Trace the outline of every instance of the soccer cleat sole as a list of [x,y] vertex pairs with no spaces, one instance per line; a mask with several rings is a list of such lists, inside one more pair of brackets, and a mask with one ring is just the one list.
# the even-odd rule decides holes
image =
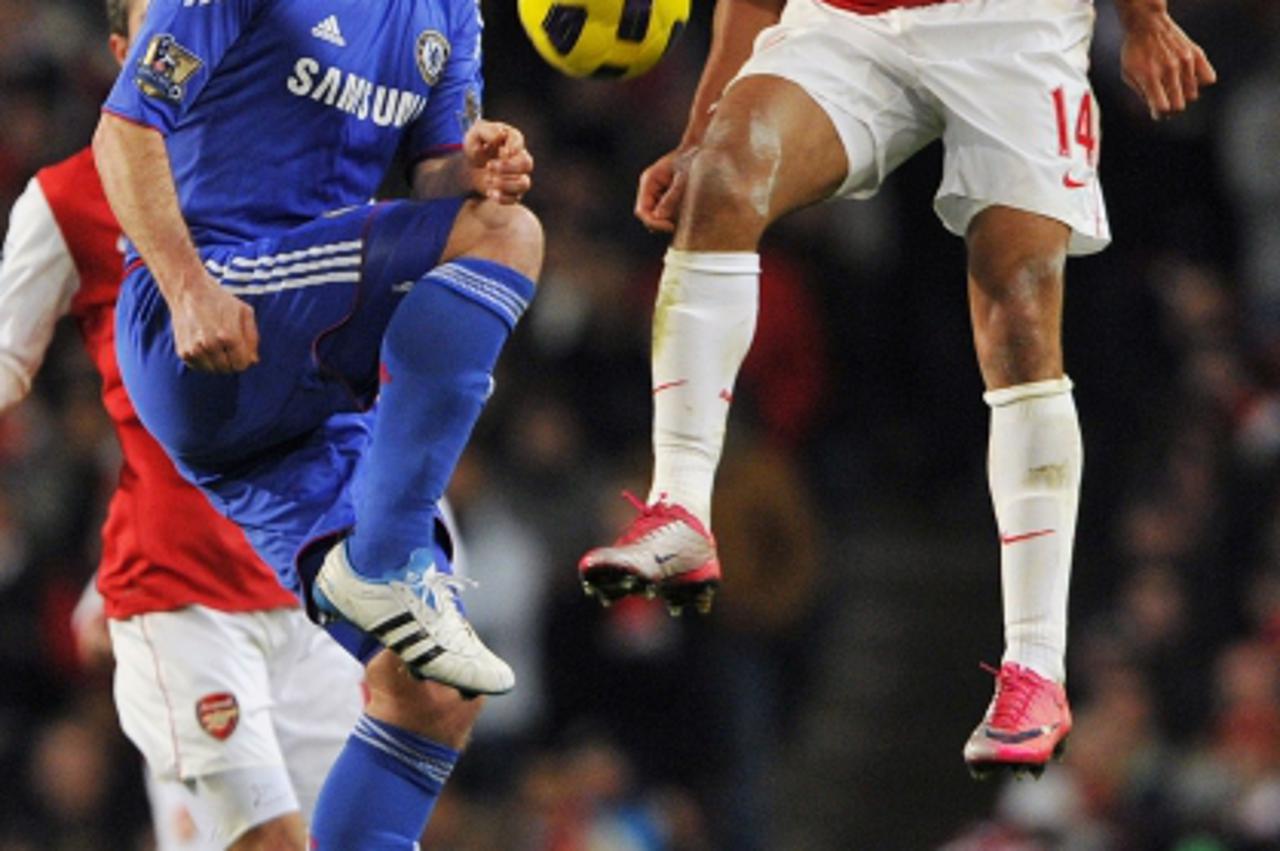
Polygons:
[[[1048,763],[1021,763],[1005,761],[967,763],[969,773],[975,780],[986,781],[1003,771],[1009,771],[1015,779],[1021,781],[1029,776],[1036,781],[1043,775]],[[1065,736],[1055,747],[1049,761],[1060,762],[1065,754],[1067,740]]]
[[582,587],[585,594],[596,598],[606,608],[624,597],[640,594],[652,599],[657,593],[657,586],[652,582],[632,572],[619,568],[608,566],[601,566],[582,573]]
[[705,615],[710,613],[719,585],[719,580],[703,580],[674,583],[667,583],[659,587],[658,592],[665,602],[669,612],[676,617],[682,616],[684,610],[692,606],[697,613]]
[[618,600],[631,595],[642,595],[650,600],[661,596],[671,616],[679,617],[689,607],[704,615],[710,613],[719,584],[719,579],[672,578],[656,583],[625,569],[604,565],[582,572],[582,586],[586,596],[595,597],[606,609]]

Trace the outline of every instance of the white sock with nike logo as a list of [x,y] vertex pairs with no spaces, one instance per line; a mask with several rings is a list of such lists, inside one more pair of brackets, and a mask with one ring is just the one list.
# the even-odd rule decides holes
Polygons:
[[1003,661],[1021,664],[1054,681],[1064,682],[1069,582],[1083,458],[1080,428],[1068,377],[1008,387],[986,393],[984,399],[991,408],[988,471],[990,489],[1000,537],[1002,593],[1006,648]]
[[756,252],[696,252],[668,250],[653,317],[652,370],[654,401],[654,478],[648,501],[652,503],[664,495],[669,501],[683,506],[709,527],[711,495],[715,471],[720,458],[734,381],[754,335],[758,306],[760,260]]

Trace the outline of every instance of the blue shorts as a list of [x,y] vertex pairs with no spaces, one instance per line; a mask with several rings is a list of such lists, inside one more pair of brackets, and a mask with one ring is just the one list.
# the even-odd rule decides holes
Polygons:
[[[354,523],[354,484],[371,435],[381,339],[395,307],[411,285],[437,265],[463,200],[444,199],[426,202],[399,201],[356,208],[322,218],[277,236],[248,243],[204,248],[200,254],[210,272],[253,308],[259,333],[259,363],[242,373],[223,375],[191,370],[176,357],[168,309],[147,267],[133,268],[126,277],[116,307],[117,358],[131,399],[141,419],[186,477],[205,490],[215,507],[239,525],[285,586],[310,605],[308,589],[326,549]],[[376,649],[368,637],[347,626],[334,636],[359,656]],[[448,566],[448,534],[438,534],[440,568]]]

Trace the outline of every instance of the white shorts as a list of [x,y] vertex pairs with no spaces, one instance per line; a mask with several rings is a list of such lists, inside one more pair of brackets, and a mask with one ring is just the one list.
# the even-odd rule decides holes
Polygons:
[[[172,612],[150,613],[108,622],[116,661],[114,692],[122,729],[143,754],[152,772],[161,779],[186,781],[198,793],[213,788],[212,811],[226,811],[236,796],[219,792],[209,778],[254,777],[275,788],[272,793],[246,797],[262,811],[240,815],[245,828],[299,809],[308,820],[323,780],[363,709],[363,668],[297,608],[232,614],[195,605]],[[270,784],[271,768],[286,782]]]
[[1111,239],[1097,170],[1100,113],[1086,74],[1095,12],[1089,0],[961,0],[864,16],[841,10],[816,0],[788,0],[779,23],[759,33],[752,56],[737,76],[768,75],[784,78],[802,87],[828,114],[848,153],[850,172],[838,195],[858,198],[872,196],[891,171],[934,139],[942,138],[945,149],[944,173],[934,209],[949,230],[963,237],[972,218],[988,205],[1005,205],[1058,219],[1071,227],[1070,254],[1088,254],[1102,249]]

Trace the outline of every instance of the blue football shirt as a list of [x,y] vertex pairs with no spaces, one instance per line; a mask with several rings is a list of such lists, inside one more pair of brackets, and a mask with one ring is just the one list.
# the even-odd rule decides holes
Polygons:
[[376,190],[402,141],[415,160],[459,146],[467,127],[479,115],[481,99],[481,20],[477,0],[151,0],[145,22],[103,109],[164,133],[182,211],[198,246],[247,241],[279,233],[337,209],[366,203]]

